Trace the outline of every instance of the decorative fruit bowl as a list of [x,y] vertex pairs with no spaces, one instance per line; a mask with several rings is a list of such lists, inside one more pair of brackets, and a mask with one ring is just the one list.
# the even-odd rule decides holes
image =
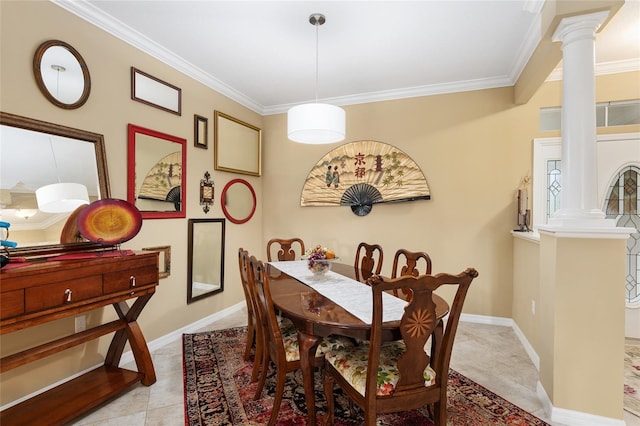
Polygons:
[[323,275],[331,269],[331,263],[338,259],[333,251],[319,245],[312,249],[307,251],[303,257],[303,259],[307,261],[308,268],[314,275],[318,276]]

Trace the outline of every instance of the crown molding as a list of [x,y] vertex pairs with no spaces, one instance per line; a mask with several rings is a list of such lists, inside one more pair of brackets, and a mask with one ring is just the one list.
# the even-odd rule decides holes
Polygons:
[[262,115],[263,106],[257,103],[250,98],[212,76],[130,27],[114,19],[89,3],[82,1],[58,0],[50,0],[51,2],[101,29],[186,75],[256,112]]
[[[50,0],[51,2],[173,68],[253,111],[261,115],[271,115],[286,112],[289,108],[303,103],[298,103],[264,106],[185,60],[132,28],[114,19],[89,3],[82,1],[60,0]],[[340,97],[319,99],[318,101],[341,106],[435,95],[513,86],[538,42],[540,37],[532,26],[530,35],[523,45],[520,55],[515,59],[510,75],[492,78],[453,82],[364,93]],[[640,58],[600,64],[596,65],[596,75],[610,74],[640,70]],[[562,80],[562,68],[558,67],[549,76],[546,81]],[[539,1],[531,0],[532,11],[539,6]]]

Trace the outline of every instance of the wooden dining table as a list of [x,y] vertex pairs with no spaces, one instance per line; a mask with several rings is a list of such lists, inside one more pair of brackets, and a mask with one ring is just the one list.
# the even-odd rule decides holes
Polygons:
[[[269,276],[271,295],[276,309],[280,311],[283,317],[289,318],[296,327],[299,341],[300,362],[308,415],[308,424],[315,426],[316,422],[314,380],[314,360],[317,347],[323,337],[336,334],[362,340],[369,340],[371,325],[364,322],[331,300],[325,297],[310,287],[271,264],[267,264],[267,271]],[[437,317],[440,321],[434,332],[431,354],[434,358],[438,352],[437,348],[441,340],[443,327],[441,320],[449,313],[449,305],[445,300],[434,294],[434,299]],[[383,322],[383,339],[387,341],[398,340],[402,338],[399,331],[400,321]],[[355,280],[356,275],[354,266],[333,262],[332,271]]]

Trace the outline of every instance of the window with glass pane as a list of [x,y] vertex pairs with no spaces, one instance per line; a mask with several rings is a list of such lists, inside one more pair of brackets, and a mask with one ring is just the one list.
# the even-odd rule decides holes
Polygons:
[[627,166],[620,171],[608,191],[608,195],[605,201],[605,212],[607,218],[615,219],[617,227],[634,227],[638,232],[632,233],[627,242],[627,273],[625,278],[626,298],[628,303],[640,302],[640,287],[637,280],[640,275],[640,230],[640,199],[639,195],[640,167],[634,166]]
[[547,163],[547,220],[560,208],[561,173],[560,167],[561,165],[561,160],[549,160]]

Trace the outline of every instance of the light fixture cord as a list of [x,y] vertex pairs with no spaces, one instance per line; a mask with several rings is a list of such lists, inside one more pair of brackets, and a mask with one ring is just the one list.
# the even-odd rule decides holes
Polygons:
[[316,103],[318,103],[318,94],[319,66],[318,67],[319,59],[319,52],[318,54],[319,48],[319,28],[320,24],[316,21],[315,25],[316,29],[316,77],[315,75],[316,83],[316,91],[315,95]]
[[57,75],[56,80],[56,99],[59,99],[59,83],[60,71],[59,67],[56,71]]
[[53,158],[55,170],[56,170],[56,174],[58,182],[59,183],[61,183],[57,161],[54,150],[53,145],[52,137],[50,135],[49,138],[50,146]]

